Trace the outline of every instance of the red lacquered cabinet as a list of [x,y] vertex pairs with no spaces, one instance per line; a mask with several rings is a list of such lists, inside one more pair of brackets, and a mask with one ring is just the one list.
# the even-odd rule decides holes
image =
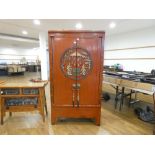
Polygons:
[[48,31],[49,41],[50,65],[50,71],[51,105],[51,122],[52,124],[56,123],[57,119],[62,117],[63,118],[92,118],[96,120],[96,125],[100,125],[101,105],[101,99],[102,77],[103,68],[104,40],[104,36],[105,36],[104,32],[80,31]]

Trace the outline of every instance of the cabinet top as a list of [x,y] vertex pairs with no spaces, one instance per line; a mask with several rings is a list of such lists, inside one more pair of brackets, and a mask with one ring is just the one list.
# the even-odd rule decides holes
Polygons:
[[73,32],[78,33],[105,33],[105,31],[95,30],[50,30],[47,32],[58,33],[56,32],[65,33],[75,33]]
[[48,32],[49,36],[52,35],[50,36],[54,35],[69,34],[74,34],[72,35],[77,34],[83,34],[96,35],[100,35],[104,36],[105,34],[105,32],[103,31],[97,31],[83,30],[49,30]]

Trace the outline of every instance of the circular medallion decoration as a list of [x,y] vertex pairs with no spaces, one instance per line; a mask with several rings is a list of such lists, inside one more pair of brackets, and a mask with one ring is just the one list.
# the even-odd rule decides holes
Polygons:
[[62,56],[60,61],[61,67],[61,69],[65,76],[72,79],[77,79],[77,80],[85,78],[88,75],[92,68],[92,60],[87,50],[79,47],[74,47],[66,50]]

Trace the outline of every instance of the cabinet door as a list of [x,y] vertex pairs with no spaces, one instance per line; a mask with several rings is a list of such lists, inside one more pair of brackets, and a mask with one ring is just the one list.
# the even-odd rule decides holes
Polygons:
[[[103,66],[102,61],[102,53],[101,49],[102,43],[101,38],[97,37],[89,37],[85,38],[84,36],[80,37],[80,35],[73,37],[53,37],[52,42],[52,55],[50,62],[52,67],[51,71],[51,80],[53,91],[53,101],[54,105],[59,106],[76,106],[74,107],[83,106],[99,106],[100,102],[100,86],[102,67]],[[77,41],[75,45],[75,40]],[[78,41],[77,39],[78,36]]]
[[[53,53],[49,54],[53,56],[49,58],[52,60],[50,60],[52,68],[51,69],[51,79],[53,91],[53,105],[58,106],[73,106],[73,93],[72,84],[75,83],[75,80],[71,78],[67,78],[67,76],[64,72],[62,63],[63,63],[64,54],[65,52],[68,48],[73,46],[74,39],[70,37],[71,38],[58,37],[54,37],[51,39],[52,43],[52,52]],[[64,70],[69,74],[70,74],[70,70],[69,66],[65,66],[67,70]],[[68,63],[67,65],[69,65]]]
[[96,37],[94,38],[80,38],[77,45],[84,49],[86,49],[87,52],[90,58],[89,58],[91,62],[91,70],[88,71],[88,73],[84,73],[84,72],[86,68],[83,68],[83,74],[87,74],[84,77],[78,80],[77,81],[78,85],[80,85],[79,91],[77,95],[79,102],[79,106],[99,106],[100,102],[100,81],[102,69],[102,53],[100,53],[104,51],[101,51],[101,38]]

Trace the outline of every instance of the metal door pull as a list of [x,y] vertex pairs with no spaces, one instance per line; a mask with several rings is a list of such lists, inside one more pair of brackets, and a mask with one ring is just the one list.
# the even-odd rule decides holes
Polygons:
[[80,84],[78,83],[76,84],[72,84],[72,87],[75,89],[79,89],[80,88]]
[[72,89],[72,103],[74,108],[75,104],[75,92],[74,94],[75,90],[76,89]]
[[77,102],[76,106],[79,107],[80,97],[79,95],[80,85],[79,83],[76,83],[72,84],[72,86],[73,90],[72,88],[73,95],[72,93],[72,102],[74,108],[75,106],[75,92],[76,94],[76,104]]

